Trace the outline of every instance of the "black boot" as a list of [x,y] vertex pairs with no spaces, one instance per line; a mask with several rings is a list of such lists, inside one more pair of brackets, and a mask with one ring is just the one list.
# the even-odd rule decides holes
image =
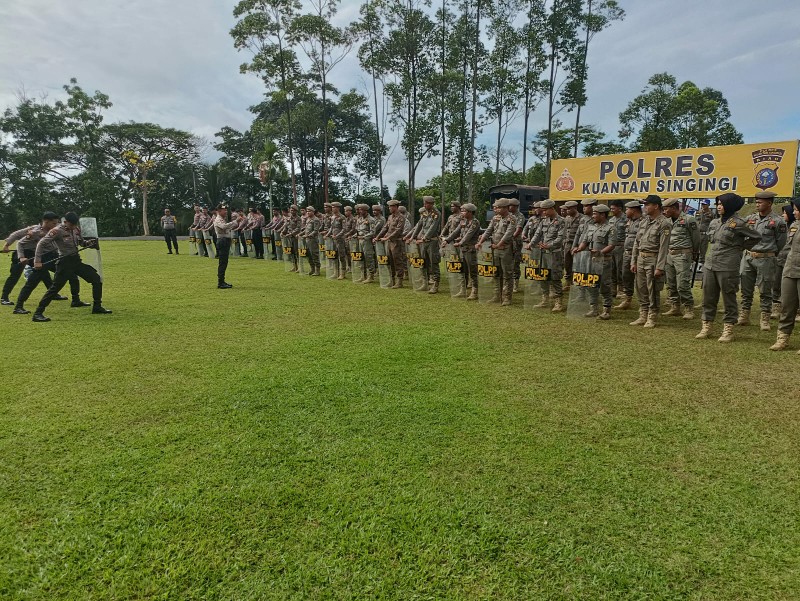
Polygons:
[[218,289],[229,289],[233,287],[231,284],[224,282],[222,282],[218,284]]
[[33,318],[32,316],[32,321],[37,322],[49,322],[50,320],[51,319],[47,317],[41,313],[34,313]]
[[79,299],[73,299],[70,306],[73,308],[88,307],[90,306],[90,304],[82,301]]
[[1,299],[0,300],[0,305],[7,306],[12,306],[15,304],[12,302],[7,298],[3,298]]
[[112,311],[104,308],[99,304],[95,304],[92,309],[92,314],[110,314],[113,312]]
[[68,300],[68,297],[64,296],[59,294],[60,295],[56,295],[53,300],[58,301],[63,301]]
[[30,314],[30,311],[26,310],[22,306],[18,306],[14,309],[13,314],[20,315],[25,315]]

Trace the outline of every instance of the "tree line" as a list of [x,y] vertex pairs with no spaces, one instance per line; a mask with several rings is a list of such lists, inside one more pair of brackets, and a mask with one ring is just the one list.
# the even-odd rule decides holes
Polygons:
[[[150,123],[104,123],[103,112],[111,106],[110,98],[99,91],[89,95],[73,80],[63,88],[67,98],[53,102],[21,96],[16,107],[9,107],[0,119],[0,216],[8,227],[35,219],[45,207],[61,210],[71,208],[97,217],[105,235],[149,234],[166,206],[186,220],[193,202],[285,206],[290,203],[321,205],[327,201],[378,202],[394,195],[414,209],[423,194],[484,204],[489,187],[498,183],[548,184],[550,160],[581,155],[737,143],[743,138],[731,123],[729,105],[720,91],[677,80],[666,72],[652,76],[641,93],[621,112],[618,139],[611,139],[594,125],[581,123],[581,110],[587,103],[588,55],[593,37],[625,17],[616,0],[444,0],[435,5],[429,0],[365,0],[354,23],[337,25],[337,0],[242,0],[234,6],[233,46],[247,58],[239,68],[244,75],[259,77],[265,86],[263,100],[251,108],[253,121],[245,132],[223,126],[212,146],[223,156],[211,165],[202,160],[209,143],[186,132]],[[341,90],[336,83],[354,78],[341,70],[342,61],[353,53],[367,82],[362,89]],[[388,159],[400,151],[405,159],[407,177],[390,187],[383,177]],[[416,181],[421,164],[433,160],[440,161],[440,174],[426,182]],[[536,111],[547,126],[533,133],[529,126]],[[478,134],[491,134],[492,145],[477,144]],[[266,165],[266,182],[258,182],[258,165]]]

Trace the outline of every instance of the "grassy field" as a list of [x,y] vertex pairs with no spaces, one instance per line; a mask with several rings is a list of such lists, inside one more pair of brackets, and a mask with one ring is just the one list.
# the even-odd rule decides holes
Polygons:
[[768,352],[775,335],[744,327],[733,345],[693,340],[700,323],[667,318],[653,331],[627,326],[635,311],[617,312],[609,323],[523,310],[521,297],[508,310],[426,295],[286,274],[277,262],[230,259],[231,290],[216,290],[215,261],[165,254],[162,242],[108,242],[104,245],[107,317],[55,303],[47,311],[53,322],[41,325],[3,311],[0,338],[5,352],[0,388],[0,599],[800,599],[800,398],[796,384],[797,354]]

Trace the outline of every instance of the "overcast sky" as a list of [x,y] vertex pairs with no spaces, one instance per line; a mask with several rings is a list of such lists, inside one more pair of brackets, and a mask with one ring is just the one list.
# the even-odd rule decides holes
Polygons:
[[[245,130],[253,119],[247,108],[260,101],[264,90],[257,77],[240,75],[237,67],[248,58],[234,50],[229,32],[234,23],[232,10],[236,0],[140,0],[133,2],[114,0],[0,0],[0,108],[14,105],[21,88],[30,96],[62,97],[61,87],[73,76],[86,91],[102,90],[115,105],[106,115],[106,121],[148,121],[193,132],[209,139],[224,125]],[[619,126],[618,115],[654,73],[668,71],[678,79],[721,90],[730,103],[733,123],[749,143],[800,138],[800,0],[619,0],[628,15],[624,21],[595,36],[589,56],[588,104],[581,122],[595,124],[615,138]],[[333,72],[334,83],[342,90],[354,87],[368,93],[354,53]],[[402,153],[398,147],[391,158],[385,179],[393,191],[395,180],[406,179]],[[355,19],[360,1],[343,0],[339,17],[343,23]],[[420,178],[423,182],[441,168],[438,157],[422,163]],[[510,131],[503,146],[521,146],[521,126]],[[541,113],[532,119],[533,131],[545,126]],[[484,134],[486,145],[494,146],[492,126]]]

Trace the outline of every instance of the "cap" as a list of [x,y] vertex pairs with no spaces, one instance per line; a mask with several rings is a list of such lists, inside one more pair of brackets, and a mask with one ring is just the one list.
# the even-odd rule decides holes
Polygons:
[[707,199],[701,199],[700,204],[705,205],[710,205],[711,203],[711,199]]
[[352,211],[353,207],[349,205],[344,207],[345,211],[349,210]]
[[227,205],[223,204],[219,204],[215,209],[216,210],[228,209]]
[[639,201],[630,201],[628,202],[624,205],[627,210],[627,208],[634,209],[641,209],[641,205]]
[[451,207],[452,205],[459,206],[460,208],[461,204],[460,201],[456,200],[454,200],[450,202]]
[[594,204],[597,204],[598,201],[595,199],[584,199],[582,200],[581,201],[581,205],[584,206],[590,206]]
[[[408,211],[406,207],[401,205],[399,207],[399,211],[404,214],[407,214]],[[399,201],[398,202],[399,204]]]
[[755,199],[769,200],[773,200],[777,195],[775,192],[771,191],[764,190],[759,192],[755,194]]
[[51,220],[56,220],[58,219],[58,215],[52,211],[48,211],[42,214],[42,221]]
[[426,203],[434,203],[435,201],[434,197],[433,196],[425,195],[427,196],[423,196],[423,202]]
[[312,205],[307,205],[307,206],[303,208],[303,209],[307,211],[309,210],[316,211],[316,208]]
[[331,207],[331,203],[327,202],[325,202],[324,204],[323,202],[323,207]]
[[387,206],[397,206],[401,204],[399,200],[393,199],[392,199],[387,202]]
[[541,207],[541,201],[537,201],[533,203],[532,208],[535,209],[540,209]]
[[607,205],[603,204],[599,204],[593,208],[593,212],[598,213],[606,213],[610,212],[610,208]]
[[79,221],[78,215],[74,212],[69,212],[65,214],[64,219],[69,223],[73,225],[78,225]]
[[551,200],[544,200],[539,203],[541,209],[547,209],[555,207],[555,202]]
[[663,207],[670,207],[679,204],[682,200],[678,198],[670,198],[665,200],[664,200],[662,204]]
[[296,210],[294,211],[298,210],[298,206],[293,204],[293,205],[290,206],[290,210]]
[[514,198],[510,198],[509,201],[510,206],[518,206],[520,205],[520,201],[518,199]]
[[493,206],[496,208],[507,208],[510,204],[509,199],[504,197],[500,198],[499,198],[495,201]]
[[342,204],[341,203],[337,201],[338,202],[334,202],[329,206],[334,207],[342,208]]
[[471,203],[466,203],[463,205],[461,205],[461,208],[474,214],[477,210],[477,206]]
[[653,204],[658,204],[659,206],[662,204],[662,200],[660,196],[656,195],[649,195],[644,199],[643,203],[646,204],[650,203]]
[[563,206],[567,208],[571,208],[579,206],[579,203],[575,201],[566,201]]
[[382,209],[381,205],[377,204],[373,205],[371,206],[373,207],[371,207],[373,211],[376,210],[382,210]]

